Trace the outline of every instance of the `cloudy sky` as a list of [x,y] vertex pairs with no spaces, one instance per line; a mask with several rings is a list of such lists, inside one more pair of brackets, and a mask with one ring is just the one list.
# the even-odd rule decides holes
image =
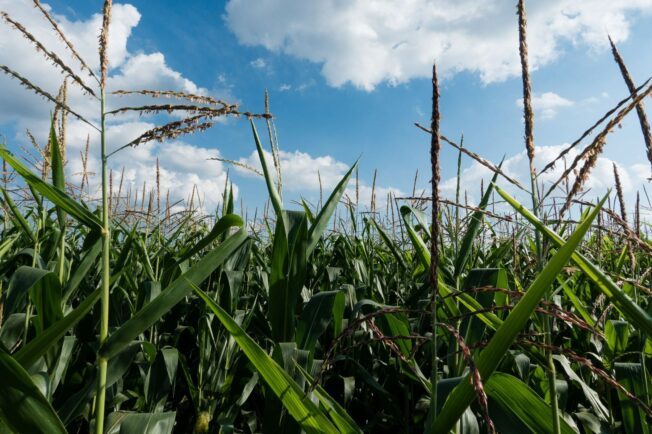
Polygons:
[[[325,189],[333,187],[354,161],[360,157],[361,201],[369,202],[373,173],[377,170],[376,190],[380,204],[388,192],[410,194],[416,170],[421,174],[418,183],[421,188],[427,185],[429,137],[414,127],[414,122],[428,124],[431,99],[429,75],[433,59],[437,59],[441,76],[442,133],[453,139],[464,135],[464,144],[470,149],[495,162],[506,156],[505,170],[526,182],[527,160],[524,153],[521,90],[519,71],[516,1],[494,0],[321,0],[315,3],[297,0],[137,1],[114,4],[109,46],[110,64],[109,90],[165,89],[212,95],[241,105],[244,110],[263,112],[263,91],[268,88],[280,143],[286,202],[302,196],[315,203],[319,196],[318,170]],[[616,42],[637,84],[652,74],[652,0],[541,0],[528,2],[530,58],[534,96],[537,165],[541,167],[628,93],[608,48],[607,34]],[[228,169],[237,195],[251,208],[262,205],[266,195],[264,183],[255,175],[208,158],[223,157],[259,167],[250,130],[245,119],[228,119],[207,132],[166,143],[152,143],[117,153],[109,163],[115,171],[125,170],[125,181],[135,189],[154,182],[156,157],[160,158],[162,187],[175,199],[187,198],[196,184],[208,208],[218,205]],[[634,114],[610,138],[589,185],[592,197],[613,184],[612,161],[618,164],[628,198],[649,185],[650,169],[638,123]],[[30,94],[4,75],[0,79],[0,135],[14,151],[27,144],[26,129],[44,141],[52,105]],[[92,68],[97,66],[97,39],[102,1],[56,1],[43,2]],[[55,95],[64,77],[4,22],[0,22],[0,62],[25,76]],[[0,0],[0,7],[76,69],[76,65],[30,0]],[[85,124],[71,120],[68,131],[68,174],[73,180],[81,170],[80,152],[89,136],[91,147],[90,171],[98,172],[99,138]],[[109,122],[109,148],[118,148],[164,119],[149,117],[122,117]],[[480,180],[489,174],[470,160],[464,160],[463,185],[471,198],[478,197]],[[442,170],[444,194],[453,194],[456,151],[444,147]],[[97,102],[71,87],[70,105],[91,119],[97,119]],[[113,108],[125,102],[114,97],[107,102]]]

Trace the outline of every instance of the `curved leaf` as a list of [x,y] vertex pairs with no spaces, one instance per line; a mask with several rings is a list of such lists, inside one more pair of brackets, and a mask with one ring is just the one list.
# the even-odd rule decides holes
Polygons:
[[238,344],[247,357],[274,393],[282,402],[284,406],[292,416],[300,425],[302,429],[308,433],[339,433],[337,429],[322,411],[312,401],[303,391],[286,371],[280,366],[210,297],[198,288],[195,287],[195,292],[201,297]]
[[246,230],[243,229],[232,235],[212,251],[206,255],[183,274],[176,279],[158,296],[137,312],[116,331],[111,334],[99,350],[99,356],[109,359],[118,353],[140,334],[154,324],[166,313],[184,298],[192,292],[192,285],[198,285],[214,272],[248,237]]
[[[545,295],[561,270],[567,262],[584,237],[608,196],[605,196],[589,215],[577,228],[569,239],[549,261],[523,296],[498,329],[485,348],[479,355],[476,364],[478,370],[483,381],[487,381],[498,365],[503,356],[526,324],[539,302]],[[431,432],[449,432],[475,397],[475,392],[468,376],[451,393],[441,412],[432,425]]]
[[7,161],[18,174],[33,188],[57,206],[69,214],[78,221],[84,224],[91,229],[101,231],[102,227],[101,222],[98,217],[73,199],[65,193],[57,188],[45,182],[38,176],[33,173],[21,162],[2,145],[0,145],[0,157]]
[[0,418],[7,427],[17,433],[65,434],[66,430],[63,424],[47,400],[41,393],[28,374],[8,353],[0,348],[0,407]]

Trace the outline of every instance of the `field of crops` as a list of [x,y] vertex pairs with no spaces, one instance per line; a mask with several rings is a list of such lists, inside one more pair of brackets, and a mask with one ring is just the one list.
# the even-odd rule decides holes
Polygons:
[[[98,104],[100,124],[85,119],[66,104],[66,83],[57,96],[50,95],[6,65],[0,69],[52,103],[54,115],[47,145],[35,145],[42,158],[29,163],[0,146],[3,165],[0,235],[0,433],[8,433],[396,433],[649,433],[652,342],[652,237],[641,210],[652,207],[645,193],[628,209],[615,167],[613,192],[590,204],[579,195],[611,131],[630,113],[638,114],[652,164],[649,129],[642,103],[652,87],[635,87],[614,45],[613,51],[631,93],[570,146],[587,143],[556,185],[539,185],[532,161],[534,157],[524,2],[519,2],[526,138],[532,171],[532,183],[525,187],[494,164],[439,134],[438,76],[433,68],[432,125],[420,128],[431,145],[433,195],[388,199],[387,207],[358,203],[357,164],[317,205],[284,203],[271,113],[253,114],[213,98],[170,91],[111,91],[153,97],[152,105],[105,111],[106,47],[112,2],[106,0],[100,43],[101,71],[92,71],[75,52],[81,66],[68,67],[6,12],[1,17],[67,73],[69,85],[83,86]],[[243,128],[250,128],[263,171],[269,207],[254,218],[237,215],[232,187],[226,184],[220,208],[207,214],[192,203],[171,205],[157,186],[139,199],[103,166],[101,192],[89,194],[88,187],[68,183],[65,166],[66,116],[76,117],[101,131],[101,161],[109,159],[104,138],[105,118],[122,113],[164,113],[173,111],[188,116],[152,129],[120,149],[207,129],[217,117],[239,117]],[[462,156],[477,161],[495,172],[491,184],[473,187],[481,193],[479,204],[468,205],[458,181]],[[459,150],[457,196],[449,200],[438,197],[440,146],[449,144]],[[184,104],[160,103],[160,98],[175,98]],[[66,38],[51,19],[56,35]],[[266,161],[268,145],[274,161]]]

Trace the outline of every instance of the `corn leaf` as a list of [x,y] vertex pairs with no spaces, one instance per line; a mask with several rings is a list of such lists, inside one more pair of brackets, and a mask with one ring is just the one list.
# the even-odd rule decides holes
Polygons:
[[53,186],[45,182],[38,176],[33,173],[19,160],[10,153],[4,146],[0,145],[0,157],[4,159],[29,185],[53,203],[78,221],[84,224],[91,229],[101,231],[102,224],[99,218],[69,196],[64,192]]
[[41,393],[30,377],[27,371],[10,355],[4,349],[0,349],[0,408],[0,418],[6,427],[16,433],[66,434],[66,430],[63,424],[48,401]]
[[137,312],[116,331],[112,333],[99,350],[99,356],[109,359],[118,353],[140,334],[156,322],[175,305],[192,292],[191,285],[198,285],[202,282],[236,251],[239,246],[246,240],[248,235],[242,228],[240,231],[232,235],[216,248],[205,256],[182,275],[176,279],[158,296]]
[[195,292],[201,297],[238,344],[247,357],[290,414],[300,425],[303,430],[308,433],[338,433],[339,431],[322,411],[312,401],[303,391],[286,371],[280,366],[210,297],[198,288],[195,287]]
[[[652,336],[652,318],[605,274],[595,265],[579,252],[574,252],[570,259],[594,282],[597,287],[623,314],[629,320],[649,336]],[[555,245],[560,246],[564,244],[564,239],[547,227],[522,205],[503,190],[496,186],[496,191],[518,212],[542,233],[546,235]]]
[[[524,327],[540,301],[545,295],[556,278],[584,237],[608,196],[605,196],[589,215],[577,228],[569,239],[549,261],[523,296],[498,329],[485,348],[479,355],[476,362],[476,366],[483,381],[488,380],[515,339]],[[475,392],[468,376],[452,391],[440,413],[431,426],[431,432],[446,433],[450,431],[475,397]]]

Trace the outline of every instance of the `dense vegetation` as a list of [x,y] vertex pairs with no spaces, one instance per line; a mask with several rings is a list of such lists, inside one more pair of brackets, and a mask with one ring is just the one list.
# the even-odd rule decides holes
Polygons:
[[[253,118],[263,119],[270,128],[271,114],[254,115],[212,98],[171,92],[138,91],[146,96],[183,98],[197,105],[174,106],[191,116],[144,133],[129,146],[199,130],[217,116],[250,116],[253,138],[262,165],[271,211],[249,221],[235,214],[232,189],[226,185],[221,206],[212,216],[198,213],[191,204],[180,210],[162,202],[158,187],[139,203],[109,181],[104,163],[100,207],[87,205],[97,198],[66,182],[64,153],[66,104],[65,85],[57,98],[46,95],[56,109],[43,159],[34,169],[0,146],[4,167],[0,253],[0,432],[223,433],[366,432],[647,433],[651,415],[650,402],[652,248],[648,222],[640,219],[640,202],[633,223],[628,218],[617,174],[618,201],[606,197],[592,205],[575,199],[567,187],[565,206],[559,207],[533,184],[532,206],[519,204],[504,188],[528,190],[491,163],[461,147],[461,151],[495,172],[492,182],[482,188],[478,206],[462,205],[459,192],[454,202],[425,197],[389,198],[386,210],[368,209],[344,194],[357,172],[354,165],[322,204],[314,207],[303,200],[293,212],[283,204],[278,149],[269,133],[274,161],[268,164]],[[637,89],[586,133],[605,123],[588,148],[587,165],[601,151],[606,135],[652,91]],[[102,61],[98,91],[103,162],[108,158],[104,142],[104,117],[125,111],[166,112],[169,104],[104,111],[105,65]],[[439,135],[436,74],[431,132],[434,151],[439,149]],[[100,53],[105,53],[111,2],[106,1]],[[9,68],[2,69],[39,94],[40,89]],[[437,189],[439,153],[433,152],[433,186]],[[434,223],[425,214],[435,202]],[[586,178],[585,164],[577,178]]]

